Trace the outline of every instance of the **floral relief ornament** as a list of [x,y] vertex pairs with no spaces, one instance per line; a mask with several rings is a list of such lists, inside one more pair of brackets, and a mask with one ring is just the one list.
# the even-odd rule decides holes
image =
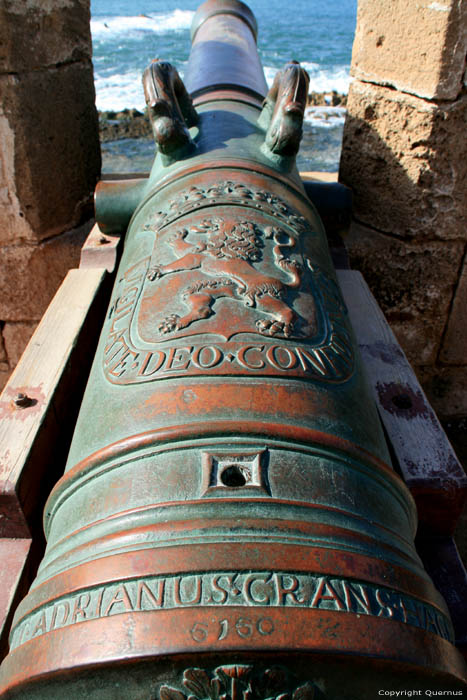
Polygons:
[[189,668],[184,671],[182,683],[186,690],[182,691],[170,686],[164,685],[160,687],[158,696],[153,700],[324,700],[324,696],[314,684],[308,682],[298,687],[296,681],[290,673],[280,668],[274,668],[258,671],[251,665],[224,665],[216,668],[211,673],[199,668]]

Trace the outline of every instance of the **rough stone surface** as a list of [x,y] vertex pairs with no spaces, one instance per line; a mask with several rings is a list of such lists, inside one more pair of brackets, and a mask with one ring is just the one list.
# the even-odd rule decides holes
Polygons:
[[4,343],[10,369],[13,369],[17,364],[38,323],[37,321],[22,321],[24,322],[6,323],[3,330]]
[[100,157],[97,116],[94,104],[93,74],[91,65],[77,63],[43,71],[0,77],[0,132],[4,144],[2,180],[0,184],[0,244],[17,240],[36,240],[50,237],[78,224],[92,199],[92,193],[100,171]]
[[18,73],[91,58],[90,15],[90,0],[3,0],[0,6],[0,72]]
[[430,99],[454,99],[459,95],[462,85],[467,48],[467,3],[463,0],[419,0],[412,2],[405,0],[358,0],[357,26],[352,55],[352,75],[362,80],[395,87],[399,90]]
[[90,0],[0,0],[0,388],[17,362],[30,334],[68,270],[78,265],[81,246],[90,228],[87,224],[70,231],[92,216],[92,194],[100,172],[100,153],[92,62],[92,47],[90,29]]
[[422,242],[407,242],[353,223],[344,242],[348,250],[351,267],[360,270],[381,307],[411,363],[418,366],[435,363],[437,358],[458,274],[460,262],[464,245],[460,242],[452,242],[448,245],[440,241]]
[[467,257],[464,257],[464,261],[454,299],[447,329],[440,355],[440,362],[451,365],[467,365]]
[[90,230],[92,221],[78,228],[47,241],[37,244],[6,246],[0,250],[2,262],[0,269],[0,319],[5,322],[39,321],[68,270],[79,265],[81,247]]
[[467,94],[450,104],[438,105],[391,89],[355,81],[351,86],[348,101],[348,115],[345,123],[339,180],[352,188],[354,195],[354,215],[356,219],[378,230],[403,237],[416,237],[420,239],[467,239],[467,141],[465,137],[467,114]]
[[416,373],[427,395],[428,399],[436,412],[444,420],[457,416],[467,416],[467,367],[437,367],[429,366],[427,367],[416,367]]

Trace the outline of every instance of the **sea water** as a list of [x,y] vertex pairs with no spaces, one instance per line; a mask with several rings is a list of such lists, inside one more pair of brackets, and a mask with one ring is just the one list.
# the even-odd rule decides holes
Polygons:
[[[91,24],[97,109],[119,111],[127,108],[145,109],[141,79],[143,69],[156,57],[173,63],[183,77],[190,50],[190,26],[199,1],[194,0],[91,0]],[[334,0],[324,3],[313,0],[250,0],[249,4],[257,19],[259,28],[258,47],[267,82],[271,84],[277,70],[291,59],[298,60],[310,75],[310,90],[330,94],[333,90],[346,94],[350,83],[349,70],[356,15],[357,0]],[[298,160],[299,170],[333,171],[338,169],[345,111],[342,107],[308,107],[305,117],[304,134]],[[103,171],[108,172],[149,170],[154,154],[153,142],[143,139],[125,139],[103,144]]]

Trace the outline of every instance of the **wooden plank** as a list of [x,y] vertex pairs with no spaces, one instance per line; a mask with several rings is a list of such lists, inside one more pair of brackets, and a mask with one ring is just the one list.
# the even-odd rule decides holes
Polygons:
[[467,478],[451,446],[412,369],[367,285],[358,271],[340,270],[337,274],[353,327],[355,331],[366,371],[378,408],[380,416],[396,458],[398,467],[417,504],[419,513],[419,531],[425,534],[452,535],[467,493]]
[[53,485],[62,473],[75,421],[106,307],[108,294],[106,274],[104,269],[70,270],[31,339],[21,359],[0,396],[0,537],[29,537],[29,531],[42,532],[40,521],[42,507]]
[[81,250],[80,262],[79,269],[88,268],[103,268],[111,273],[115,270],[119,256],[119,244],[122,237],[121,235],[103,233],[96,222],[91,230]]
[[317,182],[326,182],[330,183],[334,182],[338,182],[338,172],[310,171],[301,171],[299,174],[302,180],[309,180]]
[[0,560],[2,564],[0,568],[0,659],[6,655],[8,648],[8,635],[15,608],[26,592],[31,582],[29,572],[28,562],[30,553],[31,539],[0,539]]

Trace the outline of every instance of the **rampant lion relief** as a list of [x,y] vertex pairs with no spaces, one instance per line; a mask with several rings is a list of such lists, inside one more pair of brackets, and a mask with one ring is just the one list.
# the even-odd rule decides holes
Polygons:
[[336,281],[309,258],[303,248],[303,240],[310,240],[314,233],[306,228],[306,221],[279,199],[255,189],[245,190],[229,182],[203,189],[190,188],[175,199],[164,199],[163,210],[152,212],[142,227],[136,257],[117,281],[108,320],[103,366],[108,381],[119,384],[144,382],[190,375],[249,375],[298,377],[333,382],[346,381],[354,372],[354,353],[346,311]]
[[[217,299],[231,298],[266,315],[255,320],[256,330],[263,335],[289,337],[293,334],[297,316],[287,296],[290,290],[299,288],[304,268],[300,263],[285,256],[285,251],[294,249],[295,239],[279,227],[267,226],[262,231],[257,224],[246,220],[226,220],[220,217],[201,220],[197,225],[178,229],[168,237],[167,242],[173,252],[174,259],[166,264],[157,264],[150,267],[147,277],[149,281],[154,282],[167,275],[184,275],[179,288],[179,294],[188,311],[182,316],[175,313],[169,314],[158,325],[159,333],[164,334],[183,329],[215,314]],[[286,274],[281,277],[260,271],[252,264],[262,260],[265,244],[265,240],[272,239],[274,264]],[[194,242],[186,241],[189,236],[198,240]],[[192,272],[187,278],[186,271]]]

